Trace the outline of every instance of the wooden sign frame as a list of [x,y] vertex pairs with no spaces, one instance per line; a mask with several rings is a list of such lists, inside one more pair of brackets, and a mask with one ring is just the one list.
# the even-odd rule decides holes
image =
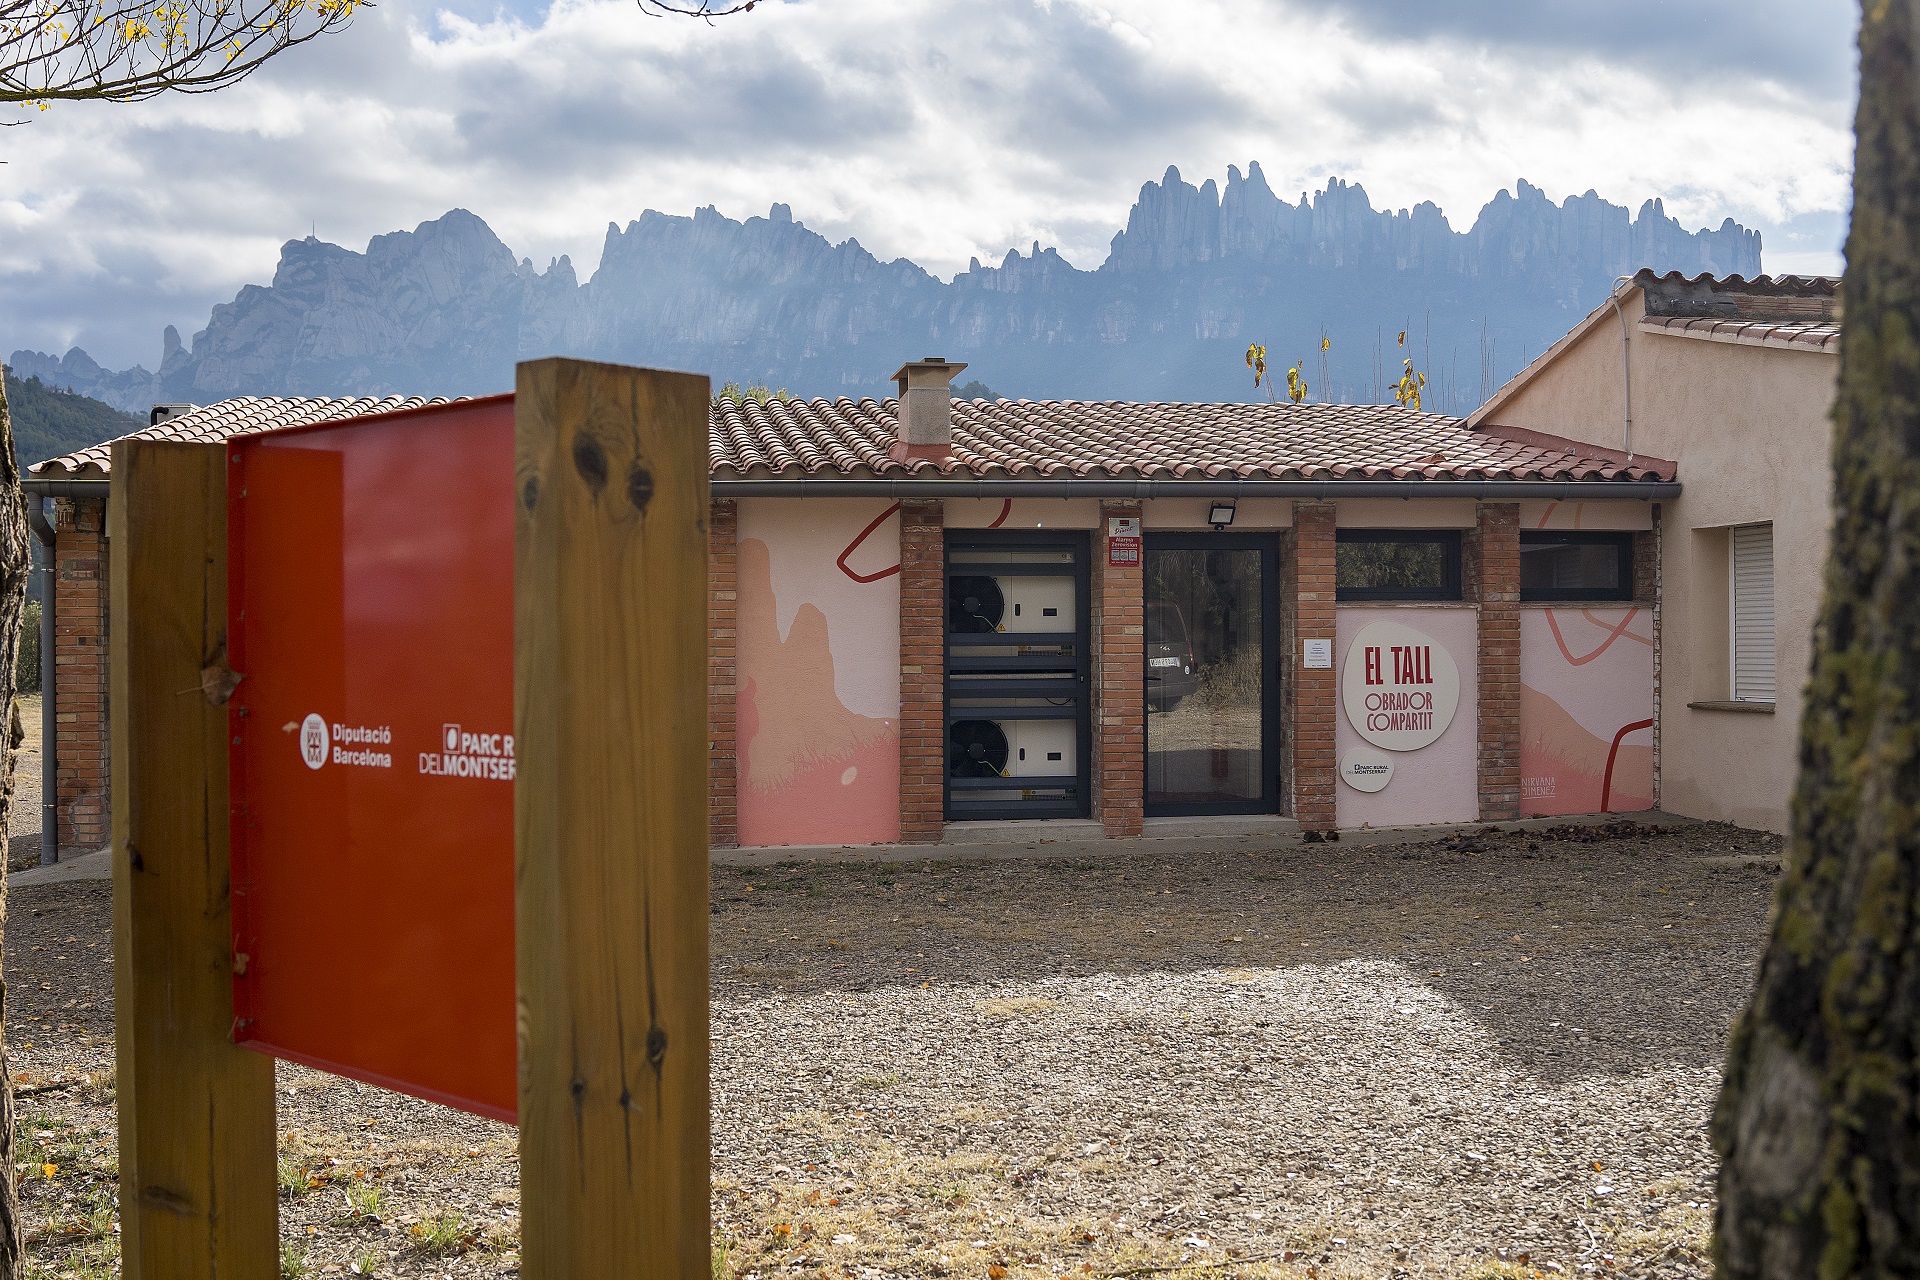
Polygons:
[[[515,912],[523,1274],[533,1280],[581,1276],[704,1277],[710,1273],[706,758],[707,379],[696,376],[554,358],[518,366],[515,432]],[[113,445],[110,559],[114,937],[123,1274],[131,1280],[271,1280],[279,1274],[273,1061],[233,1044],[226,702],[239,678],[226,664],[227,450],[224,445],[126,440]]]

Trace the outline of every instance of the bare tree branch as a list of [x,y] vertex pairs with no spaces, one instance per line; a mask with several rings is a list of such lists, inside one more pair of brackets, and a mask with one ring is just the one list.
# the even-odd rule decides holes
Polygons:
[[208,92],[243,79],[273,55],[346,25],[363,0],[0,0],[0,101],[44,108],[59,100],[139,101],[166,92]]
[[760,0],[635,0],[641,11],[649,16],[684,16],[709,20],[750,12]]

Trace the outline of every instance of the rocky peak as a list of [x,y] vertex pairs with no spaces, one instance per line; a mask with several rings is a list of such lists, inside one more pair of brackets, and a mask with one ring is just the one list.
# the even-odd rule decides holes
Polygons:
[[1427,316],[1436,353],[1451,335],[1471,334],[1466,367],[1476,366],[1483,334],[1505,374],[1603,300],[1613,278],[1641,268],[1758,275],[1760,236],[1727,220],[1718,229],[1688,232],[1653,199],[1633,214],[1590,191],[1557,203],[1525,180],[1491,198],[1463,233],[1429,200],[1404,209],[1374,209],[1364,187],[1335,178],[1291,203],[1278,197],[1258,162],[1194,186],[1174,167],[1143,187],[1103,266],[1082,271],[1039,242],[942,283],[909,260],[881,261],[855,238],[833,243],[774,203],[765,215],[734,219],[710,205],[683,216],[648,210],[624,226],[608,223],[600,260],[583,284],[569,258],[553,257],[544,272],[509,250],[480,217],[465,209],[371,240],[361,253],[309,237],[284,244],[271,286],[245,286],[186,346],[171,327],[164,336],[160,373],[103,371],[78,348],[63,358],[16,352],[16,369],[138,411],[158,400],[209,401],[237,394],[473,394],[509,388],[516,359],[557,354],[712,371],[723,379],[849,394],[883,394],[902,355],[941,348],[971,357],[995,387],[1012,394],[1217,398],[1248,340],[1297,358],[1331,331],[1338,395],[1382,394],[1361,375],[1379,331]]

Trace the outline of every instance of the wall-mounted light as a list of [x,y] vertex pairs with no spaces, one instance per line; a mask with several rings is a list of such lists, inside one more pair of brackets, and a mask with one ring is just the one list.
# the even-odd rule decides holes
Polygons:
[[1231,525],[1234,519],[1236,511],[1236,504],[1232,501],[1219,501],[1211,504],[1208,518],[1210,523],[1216,530],[1225,528]]

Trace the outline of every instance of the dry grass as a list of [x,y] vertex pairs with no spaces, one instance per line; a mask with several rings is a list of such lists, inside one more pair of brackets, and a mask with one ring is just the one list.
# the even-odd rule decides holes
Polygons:
[[[1519,1106],[1576,1104],[1581,1088],[1628,1092],[1652,1065],[1706,1058],[1764,914],[1765,853],[1718,835],[1661,853],[1600,846],[1536,856],[1525,836],[1489,852],[1466,840],[1402,849],[1223,850],[1178,864],[1153,859],[962,866],[777,867],[715,874],[714,949],[717,1089],[713,1280],[878,1280],[878,1276],[1072,1280],[1153,1275],[1333,1280],[1401,1274],[1445,1280],[1539,1280],[1592,1263],[1604,1274],[1704,1276],[1713,1209],[1703,1171],[1649,1169],[1602,1204],[1582,1185],[1548,1186],[1525,1211],[1582,1223],[1573,1245],[1523,1256],[1486,1230],[1464,1244],[1434,1185],[1378,1190],[1379,1223],[1359,1221],[1352,1195],[1335,1219],[1319,1195],[1393,1170],[1359,1145],[1418,1123],[1452,1135],[1477,1119],[1377,1087],[1387,1058],[1360,1064],[1353,1089],[1328,1100],[1294,1091],[1307,1122],[1288,1153],[1241,1134],[1187,1155],[1199,1168],[1156,1168],[1185,1125],[1228,1114],[1206,1094],[1263,1065],[1281,1082],[1304,1079],[1341,1053],[1393,1053],[1419,1037],[1364,1023],[1356,1001],[1390,989],[1409,1018],[1471,1022],[1485,1050],[1437,1088]],[[293,1067],[280,1068],[280,1182],[287,1274],[490,1277],[518,1272],[518,1176],[512,1130]],[[74,1083],[22,1102],[31,1277],[105,1279],[117,1270],[113,1107],[105,895],[90,903],[20,895],[8,975],[19,995],[19,1068],[33,1084]],[[1132,1145],[1101,1132],[1112,1092],[1171,1068],[1163,1128],[1142,1127]],[[992,1088],[992,1075],[1034,1045],[1058,1052],[1059,1069],[1025,1091]],[[1699,1099],[1663,1100],[1651,1086],[1630,1107],[1677,1132],[1692,1124]],[[763,1058],[769,1079],[834,1068],[836,1087],[786,1096],[745,1069]],[[1316,1194],[1266,1198],[1252,1170],[1286,1163]],[[1091,1100],[1034,1116],[1046,1090],[1077,1087]],[[1214,1211],[1211,1221],[1156,1213],[1174,1195]],[[1203,999],[1250,1010],[1247,1021],[1188,1014]],[[1214,1189],[1245,1175],[1248,1196],[1216,1203]],[[1486,1085],[1494,1067],[1514,1073],[1511,1085]],[[883,1050],[846,1054],[864,1035]]]

